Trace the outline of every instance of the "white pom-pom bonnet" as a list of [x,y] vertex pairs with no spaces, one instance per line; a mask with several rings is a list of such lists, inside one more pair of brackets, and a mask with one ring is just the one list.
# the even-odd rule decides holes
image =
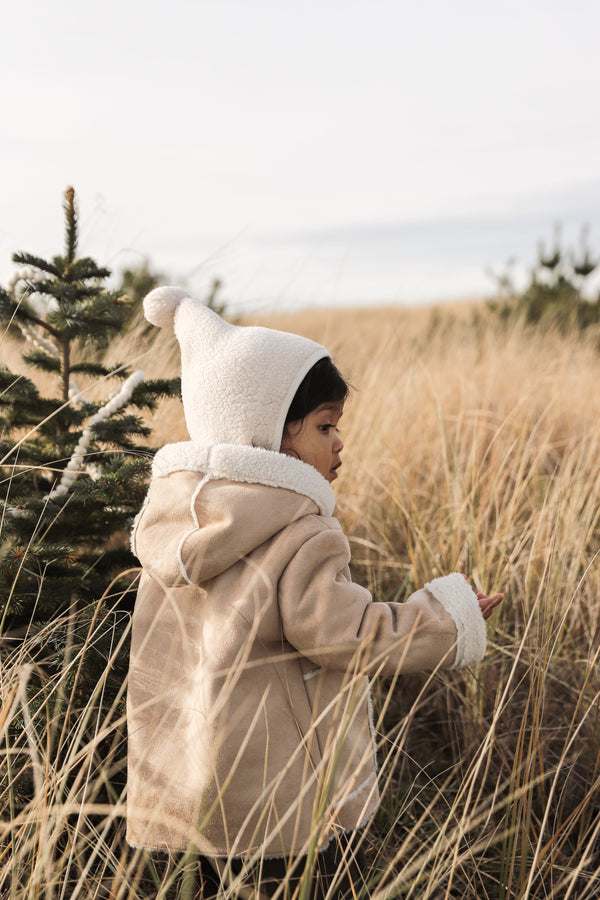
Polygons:
[[158,327],[173,327],[181,348],[182,397],[186,423],[192,441],[203,446],[219,444],[241,444],[279,451],[287,412],[298,387],[307,373],[317,361],[330,355],[324,347],[304,337],[257,326],[237,326],[226,322],[213,311],[189,296],[185,290],[175,287],[160,287],[148,294],[144,301],[144,310],[147,320]]

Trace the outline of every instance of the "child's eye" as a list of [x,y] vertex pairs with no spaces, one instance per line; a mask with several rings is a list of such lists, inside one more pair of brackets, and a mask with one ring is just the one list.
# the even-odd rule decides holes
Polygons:
[[321,431],[325,434],[327,434],[329,430],[329,429],[333,427],[331,424],[323,424],[318,426]]

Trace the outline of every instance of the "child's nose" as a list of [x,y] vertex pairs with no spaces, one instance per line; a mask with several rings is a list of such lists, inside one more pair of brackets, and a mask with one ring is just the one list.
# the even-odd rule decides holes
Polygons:
[[340,435],[336,431],[335,438],[333,448],[334,452],[339,453],[343,450],[344,445]]

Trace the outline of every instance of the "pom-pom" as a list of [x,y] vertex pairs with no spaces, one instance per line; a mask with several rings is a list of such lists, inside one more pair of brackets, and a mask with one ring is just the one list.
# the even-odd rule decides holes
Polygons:
[[189,295],[184,289],[172,286],[164,286],[152,290],[145,298],[143,302],[145,317],[152,324],[158,327],[172,327],[176,310],[182,300],[186,299]]

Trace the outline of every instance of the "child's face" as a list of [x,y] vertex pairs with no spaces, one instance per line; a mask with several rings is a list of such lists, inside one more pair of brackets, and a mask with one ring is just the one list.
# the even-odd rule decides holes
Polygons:
[[331,482],[337,478],[337,471],[341,465],[340,455],[344,444],[336,428],[343,411],[343,403],[324,403],[308,414],[304,419],[289,423],[285,427],[281,447],[281,452],[294,456],[316,468],[324,478]]

